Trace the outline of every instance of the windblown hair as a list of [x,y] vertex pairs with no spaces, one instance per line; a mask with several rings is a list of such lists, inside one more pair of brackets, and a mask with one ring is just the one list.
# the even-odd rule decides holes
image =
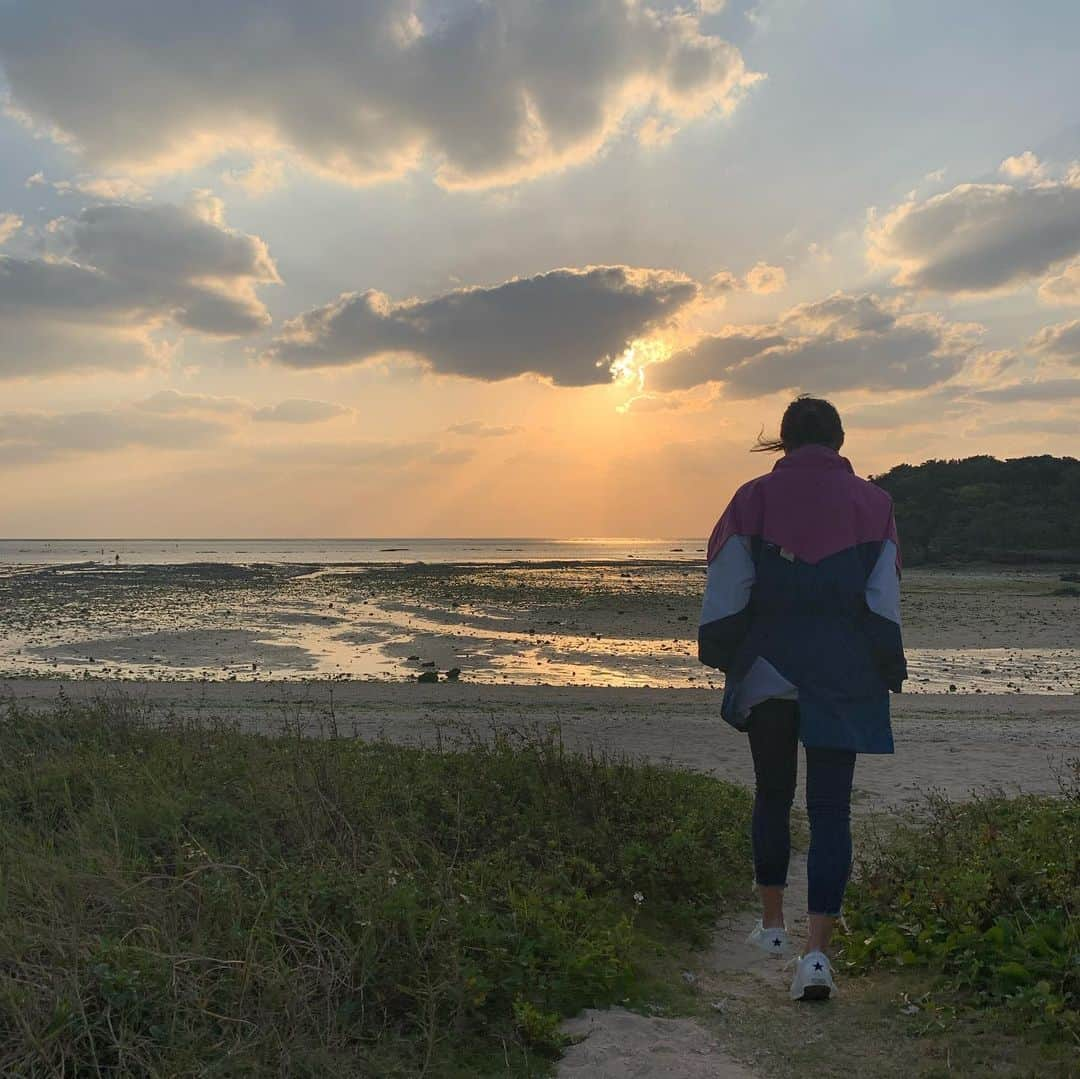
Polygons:
[[809,444],[820,444],[839,451],[844,441],[844,433],[839,414],[836,409],[829,401],[803,394],[792,401],[785,411],[781,422],[779,438],[765,439],[762,431],[755,444],[750,452],[789,452]]

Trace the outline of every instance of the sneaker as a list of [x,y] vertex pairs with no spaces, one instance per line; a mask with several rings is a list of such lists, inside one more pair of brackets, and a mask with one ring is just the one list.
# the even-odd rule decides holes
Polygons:
[[787,957],[792,949],[788,935],[784,928],[765,928],[760,921],[746,939],[747,943],[752,945],[764,953],[781,958]]
[[827,1000],[838,992],[833,978],[831,965],[826,955],[819,951],[813,951],[799,958],[796,962],[796,969],[789,994],[793,1000]]

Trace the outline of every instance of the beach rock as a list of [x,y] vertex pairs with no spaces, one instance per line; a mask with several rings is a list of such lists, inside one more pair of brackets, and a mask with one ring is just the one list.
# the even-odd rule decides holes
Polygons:
[[459,680],[461,673],[461,669],[457,667],[453,667],[446,672],[446,680],[452,682],[456,682]]
[[438,673],[435,671],[425,671],[417,676],[417,682],[427,684],[439,682]]

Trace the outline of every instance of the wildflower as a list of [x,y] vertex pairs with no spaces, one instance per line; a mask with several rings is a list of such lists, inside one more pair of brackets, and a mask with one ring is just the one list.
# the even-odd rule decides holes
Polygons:
[[644,902],[644,896],[640,891],[636,891],[633,895],[633,897],[635,904],[640,905]]

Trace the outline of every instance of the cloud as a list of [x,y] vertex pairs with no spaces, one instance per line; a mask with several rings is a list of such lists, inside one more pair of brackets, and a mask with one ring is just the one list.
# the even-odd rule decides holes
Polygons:
[[14,213],[0,213],[0,245],[2,245],[19,231],[23,223],[22,218]]
[[786,287],[787,281],[785,270],[781,267],[759,262],[746,274],[745,285],[752,293],[761,294],[768,294],[780,291]]
[[728,295],[744,289],[755,294],[768,294],[780,291],[787,286],[786,272],[783,267],[770,265],[762,261],[754,265],[741,279],[729,270],[722,270],[712,275],[703,287],[704,295],[712,299],[723,301]]
[[615,409],[622,414],[651,414],[675,412],[691,413],[708,411],[713,408],[719,394],[714,389],[708,392],[683,392],[645,393],[637,394]]
[[68,138],[93,161],[126,170],[167,171],[206,162],[233,148],[262,158],[269,151],[290,151],[314,170],[358,184],[398,176],[429,162],[443,186],[484,186],[514,182],[587,160],[625,129],[647,134],[732,109],[756,76],[748,73],[738,48],[702,31],[696,15],[617,0],[527,1],[421,6],[414,0],[307,0],[240,0],[201,11],[182,4],[133,4],[126,0],[36,0],[0,5],[0,56],[15,111]]
[[157,392],[135,404],[134,407],[152,412],[173,413],[207,412],[216,413],[233,413],[249,411],[251,406],[246,402],[238,398],[180,392],[174,389],[166,389]]
[[29,411],[0,413],[0,465],[20,465],[85,454],[103,453],[132,448],[175,450],[201,449],[218,440],[227,430],[223,425],[204,418],[150,414],[136,409],[119,408],[115,409],[59,413]]
[[906,427],[933,425],[943,425],[947,427],[970,411],[970,406],[958,400],[955,393],[941,389],[902,398],[844,408],[841,415],[845,429],[890,430]]
[[1028,343],[1030,350],[1055,359],[1061,359],[1075,365],[1080,365],[1080,319],[1045,327],[1032,337]]
[[84,194],[106,201],[122,201],[135,202],[144,201],[149,198],[149,191],[141,184],[129,177],[117,176],[95,176],[88,174],[81,174],[73,180],[49,181],[40,170],[30,176],[25,183],[26,187],[41,186],[48,186],[61,195]]
[[1062,378],[1037,381],[1027,380],[998,387],[974,391],[969,396],[981,400],[995,402],[1019,402],[1028,401],[1053,402],[1080,397],[1080,378]]
[[222,173],[222,180],[231,186],[240,187],[249,197],[259,197],[283,186],[285,182],[285,172],[284,165],[280,160],[262,158],[255,161],[246,169],[228,170]]
[[650,390],[667,391],[687,389],[710,382],[727,381],[727,373],[736,368],[744,361],[787,343],[787,338],[761,327],[744,332],[733,327],[723,333],[704,336],[688,347],[674,354],[667,361],[646,367],[646,383]]
[[226,228],[220,201],[201,194],[185,206],[108,203],[87,207],[75,218],[57,218],[46,227],[47,254],[34,258],[0,257],[0,327],[6,344],[0,356],[0,377],[81,369],[125,369],[140,366],[159,353],[151,334],[167,325],[222,338],[248,334],[267,327],[271,316],[256,294],[256,286],[280,280],[263,240]]
[[394,353],[420,356],[436,372],[495,382],[530,372],[569,387],[610,382],[610,364],[635,338],[664,323],[699,295],[699,286],[683,274],[615,265],[580,269],[560,269],[490,287],[459,289],[429,300],[393,301],[382,292],[348,293],[287,323],[267,355],[271,360],[300,369],[359,363],[377,356]]
[[706,293],[712,297],[723,297],[739,289],[740,285],[739,279],[731,271],[723,270],[711,275],[705,287]]
[[317,400],[301,399],[288,399],[277,404],[256,409],[251,415],[254,420],[262,422],[276,422],[296,424],[305,424],[321,422],[351,413],[352,409],[339,404]]
[[1039,288],[1038,293],[1040,300],[1048,304],[1071,306],[1080,306],[1080,260],[1076,260],[1064,267],[1060,273],[1043,281]]
[[354,442],[313,442],[263,445],[248,451],[254,461],[284,470],[305,469],[369,469],[380,472],[389,469],[427,468],[432,465],[460,463],[472,457],[469,450],[442,450],[437,443],[428,441],[400,442],[367,440]]
[[174,389],[165,389],[135,403],[133,407],[146,411],[171,414],[241,414],[258,422],[278,422],[298,424],[316,423],[351,413],[352,409],[346,406],[324,401],[304,399],[288,399],[273,405],[256,408],[246,401],[235,397],[181,392]]
[[907,200],[880,219],[873,219],[866,234],[871,261],[899,266],[893,283],[918,290],[962,294],[1014,289],[1045,274],[1057,264],[1080,253],[1080,174],[1059,181],[1046,181],[1019,187],[1006,184],[964,184],[925,200]]
[[976,426],[975,433],[982,435],[1039,434],[1074,436],[1077,429],[1077,420],[1073,417],[1053,417],[1041,416],[1030,418],[1016,418],[999,421],[982,422]]
[[447,426],[446,431],[452,434],[469,437],[496,438],[509,436],[519,432],[524,429],[518,425],[502,426],[488,424],[482,421],[474,420]]
[[820,302],[799,305],[789,310],[775,325],[732,327],[717,334],[705,335],[664,362],[645,369],[648,390],[670,391],[710,382],[723,382],[726,397],[749,397],[793,389],[821,392],[861,389],[883,390],[923,389],[949,380],[973,357],[981,326],[948,322],[934,314],[904,313],[897,303],[889,303],[872,294],[837,293]]
[[999,171],[1012,179],[1035,178],[1040,176],[1044,171],[1044,167],[1035,154],[1029,150],[1017,155],[1011,156],[1004,159],[999,167]]

